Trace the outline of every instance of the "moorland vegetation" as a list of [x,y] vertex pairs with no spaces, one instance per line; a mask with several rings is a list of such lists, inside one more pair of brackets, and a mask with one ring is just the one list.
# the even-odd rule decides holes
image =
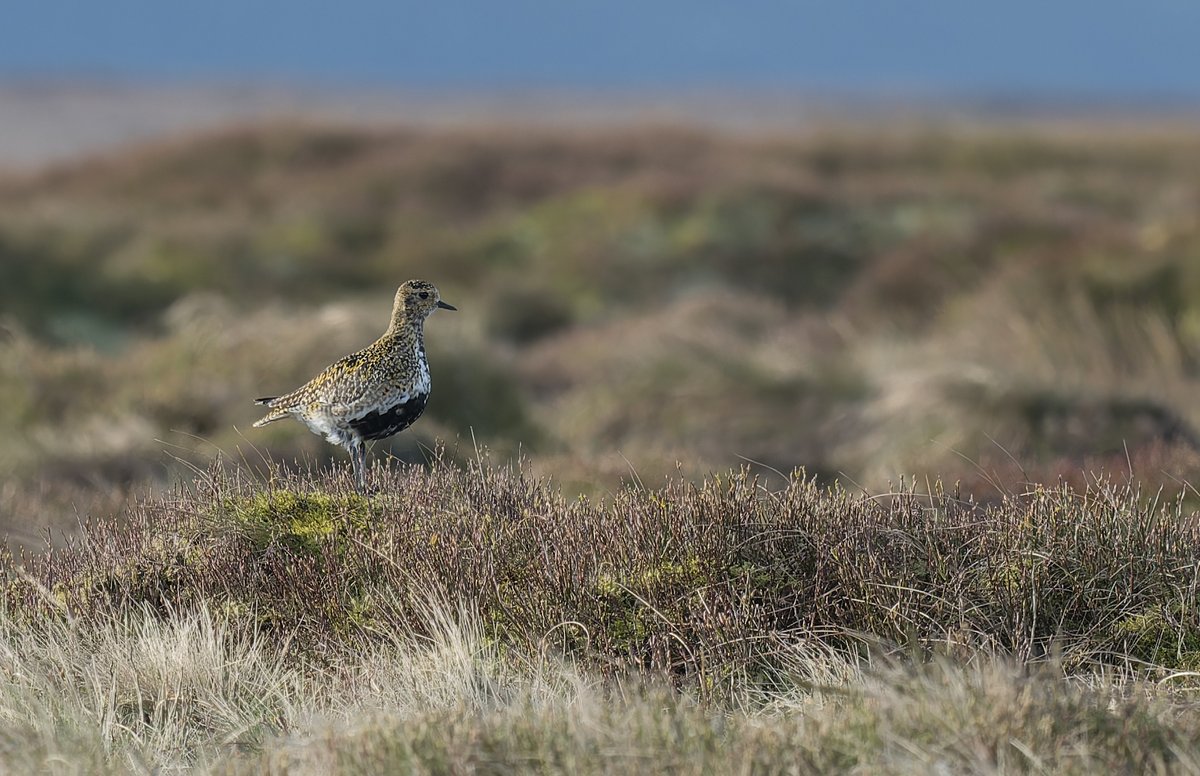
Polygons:
[[[0,624],[0,762],[12,772],[510,772],[628,772],[1195,772],[1199,771],[1200,523],[1197,512],[1200,334],[1200,139],[1168,124],[837,128],[788,137],[730,136],[690,129],[440,131],[287,125],[233,128],[0,179],[0,519],[11,535]],[[395,285],[411,276],[432,278],[461,312],[433,320],[427,332],[434,391],[425,418],[407,434],[376,447],[370,494],[355,492],[343,458],[295,423],[249,434],[253,397],[291,386],[380,333]]]

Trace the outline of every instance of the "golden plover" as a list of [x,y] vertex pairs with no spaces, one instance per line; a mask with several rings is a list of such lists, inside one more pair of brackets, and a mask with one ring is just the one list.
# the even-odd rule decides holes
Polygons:
[[390,325],[382,336],[372,344],[335,362],[303,386],[283,396],[259,398],[255,402],[270,407],[270,412],[252,425],[258,427],[291,416],[301,421],[314,433],[323,434],[329,442],[345,447],[350,454],[358,487],[365,491],[366,441],[386,438],[406,429],[423,413],[430,391],[430,376],[423,337],[425,319],[437,308],[457,310],[442,300],[435,286],[423,280],[410,280],[400,286],[396,294]]

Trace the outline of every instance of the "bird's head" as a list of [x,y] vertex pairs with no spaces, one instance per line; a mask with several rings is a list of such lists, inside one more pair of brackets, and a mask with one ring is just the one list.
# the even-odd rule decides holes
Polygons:
[[441,300],[438,290],[433,284],[427,281],[414,279],[406,282],[400,286],[396,293],[394,311],[394,318],[404,317],[410,320],[423,320],[438,308],[453,310],[458,309]]

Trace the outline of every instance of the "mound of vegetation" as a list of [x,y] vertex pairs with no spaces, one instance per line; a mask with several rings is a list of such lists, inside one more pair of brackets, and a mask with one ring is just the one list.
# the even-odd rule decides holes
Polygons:
[[660,490],[625,489],[608,501],[568,500],[549,485],[507,468],[452,465],[439,460],[430,468],[379,468],[371,498],[347,490],[344,480],[282,475],[263,489],[215,470],[196,492],[142,504],[126,522],[97,521],[77,544],[30,558],[6,590],[9,617],[34,621],[53,616],[87,620],[148,607],[158,612],[219,601],[223,610],[308,656],[334,655],[375,634],[419,628],[413,607],[430,594],[475,602],[489,638],[529,652],[547,641],[594,667],[661,673],[702,693],[771,679],[775,652],[799,640],[850,649],[855,634],[954,653],[983,650],[1030,659],[1054,653],[1067,666],[1118,660],[1175,670],[1200,668],[1200,620],[1190,592],[1200,554],[1200,519],[1123,487],[1041,488],[985,507],[940,490],[921,494],[909,486],[882,497],[861,496],[796,475],[779,489],[768,489],[745,470],[694,484],[676,478]]
[[[1040,487],[984,505],[934,486],[871,496],[819,484],[799,473],[772,485],[741,469],[696,483],[677,477],[658,488],[628,487],[603,500],[568,498],[547,481],[481,460],[462,466],[438,456],[429,467],[375,467],[370,496],[356,494],[345,472],[276,472],[264,483],[222,466],[168,497],[142,500],[124,519],[93,520],[73,543],[8,561],[0,632],[16,661],[0,681],[0,712],[27,725],[9,736],[21,746],[0,753],[11,764],[53,757],[119,770],[132,758],[286,772],[472,769],[486,762],[536,763],[550,772],[605,772],[626,756],[686,772],[784,767],[796,758],[817,770],[885,762],[894,773],[917,767],[1026,769],[1039,762],[1069,771],[1093,768],[1189,767],[1200,722],[1171,692],[1191,688],[1200,665],[1200,613],[1194,593],[1200,560],[1200,517],[1126,486]],[[73,734],[51,746],[47,737],[71,719]]]

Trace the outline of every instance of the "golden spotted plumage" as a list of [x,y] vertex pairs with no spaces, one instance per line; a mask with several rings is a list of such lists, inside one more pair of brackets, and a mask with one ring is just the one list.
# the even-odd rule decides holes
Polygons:
[[429,396],[431,384],[423,337],[425,320],[436,309],[457,309],[441,300],[437,288],[423,280],[409,280],[397,290],[390,324],[384,334],[372,344],[335,362],[303,386],[285,395],[255,400],[270,407],[270,412],[252,425],[256,427],[294,416],[315,433],[324,435],[329,442],[346,447],[351,455],[359,488],[365,488],[365,441],[385,438],[405,429],[421,415]]

